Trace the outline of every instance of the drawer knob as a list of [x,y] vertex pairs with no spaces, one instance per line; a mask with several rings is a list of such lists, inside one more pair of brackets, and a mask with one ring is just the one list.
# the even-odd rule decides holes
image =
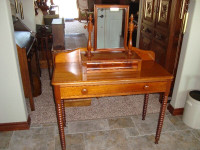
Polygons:
[[81,90],[82,94],[87,94],[88,92],[89,91],[85,88]]
[[145,90],[149,88],[149,85],[145,85],[144,88]]

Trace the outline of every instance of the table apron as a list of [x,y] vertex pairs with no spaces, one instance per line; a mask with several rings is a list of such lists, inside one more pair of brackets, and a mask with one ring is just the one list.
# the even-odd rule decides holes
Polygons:
[[110,96],[127,95],[138,94],[157,93],[166,92],[167,88],[168,88],[167,83],[169,82],[142,82],[142,83],[114,84],[98,85],[72,86],[61,86],[60,89],[60,95],[61,99],[83,98],[92,97],[99,97]]

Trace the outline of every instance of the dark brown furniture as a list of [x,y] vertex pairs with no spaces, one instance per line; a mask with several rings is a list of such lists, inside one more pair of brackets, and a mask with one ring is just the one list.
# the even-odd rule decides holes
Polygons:
[[53,33],[49,32],[48,33],[49,27],[45,26],[41,26],[39,30],[36,35],[38,43],[40,44],[38,44],[39,46],[37,47],[40,47],[40,59],[41,59],[40,63],[43,64],[45,63],[41,63],[45,60],[47,64],[49,76],[49,79],[51,79],[51,74],[52,58],[51,54],[52,42],[52,34]]
[[156,62],[160,64],[168,70],[168,72],[169,72],[175,76],[176,74],[181,47],[183,31],[184,21],[184,15],[187,10],[189,0],[143,0],[143,9],[140,35],[140,39],[139,48],[146,50],[151,50],[155,52],[156,58]]
[[33,98],[33,96],[37,96],[41,94],[41,90],[40,71],[38,56],[37,49],[37,44],[36,40],[35,35],[28,31],[15,31],[14,33],[15,37],[15,41],[16,43],[18,56],[21,74],[22,81],[23,85],[24,93],[26,98],[29,98],[31,110],[34,111],[35,109]]
[[65,30],[64,32],[65,27],[64,20],[61,18],[57,19],[53,19],[52,23],[52,27],[53,41],[53,49],[56,50],[64,50],[65,48]]

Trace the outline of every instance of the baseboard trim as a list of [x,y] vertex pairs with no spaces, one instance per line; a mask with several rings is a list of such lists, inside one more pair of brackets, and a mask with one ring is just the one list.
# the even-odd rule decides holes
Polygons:
[[0,131],[7,131],[22,130],[26,130],[30,128],[31,119],[29,115],[28,118],[26,122],[19,122],[5,123],[0,123]]
[[170,103],[167,108],[172,115],[174,116],[179,115],[183,115],[184,108],[180,108],[174,109],[172,105]]

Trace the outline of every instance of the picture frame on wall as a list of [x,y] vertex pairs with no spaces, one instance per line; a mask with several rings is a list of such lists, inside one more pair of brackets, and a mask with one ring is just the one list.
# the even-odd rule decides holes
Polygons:
[[19,5],[20,10],[20,14],[22,21],[24,19],[23,6],[22,2],[20,2]]
[[15,6],[15,12],[18,13],[19,13],[19,5],[18,0],[14,0]]

